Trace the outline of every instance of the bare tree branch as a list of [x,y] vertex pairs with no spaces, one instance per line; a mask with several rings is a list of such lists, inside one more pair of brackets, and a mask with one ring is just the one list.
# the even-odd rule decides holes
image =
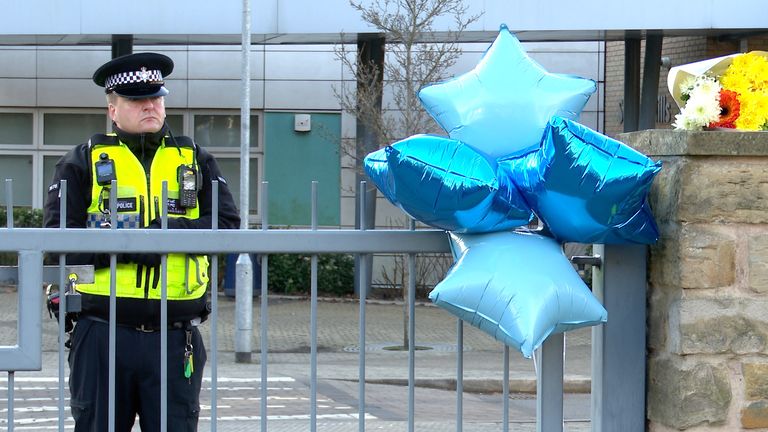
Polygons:
[[[465,16],[468,8],[462,0],[350,0],[350,5],[361,14],[362,19],[384,34],[387,41],[387,55],[384,67],[384,83],[380,82],[376,66],[362,62],[342,45],[335,49],[337,57],[345,68],[363,85],[352,91],[334,88],[334,92],[343,110],[371,128],[381,143],[385,145],[418,133],[438,133],[437,126],[418,100],[417,92],[426,85],[446,79],[448,69],[454,65],[461,54],[458,42],[468,26],[479,19],[480,15]],[[431,35],[434,31],[435,20],[442,18],[452,19],[455,27],[444,33],[448,37],[442,42],[435,42]],[[376,103],[383,86],[388,101],[380,110]],[[345,155],[355,158],[355,149],[345,148]],[[360,170],[362,161],[355,159]],[[393,116],[394,111],[400,114]]]

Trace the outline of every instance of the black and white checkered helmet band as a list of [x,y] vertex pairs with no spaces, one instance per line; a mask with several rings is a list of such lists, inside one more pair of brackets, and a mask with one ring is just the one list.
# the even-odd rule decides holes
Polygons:
[[105,88],[109,91],[113,90],[116,86],[118,86],[137,83],[158,84],[163,84],[163,78],[160,70],[148,70],[145,68],[140,69],[142,70],[136,71],[125,72],[109,76],[105,81]]

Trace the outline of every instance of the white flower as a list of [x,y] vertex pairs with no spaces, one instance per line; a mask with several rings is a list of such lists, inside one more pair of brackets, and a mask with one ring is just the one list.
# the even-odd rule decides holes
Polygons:
[[689,76],[681,83],[680,88],[681,95],[684,97],[686,101],[695,85],[697,78],[693,76]]
[[705,76],[701,76],[696,79],[694,87],[691,92],[690,97],[693,98],[703,98],[717,100],[719,104],[719,94],[721,87],[715,78]]
[[699,75],[693,81],[687,80],[681,86],[682,90],[688,93],[688,99],[685,105],[681,110],[680,114],[676,115],[673,125],[676,129],[689,130],[700,130],[711,123],[719,120],[721,110],[719,102],[721,86],[715,78],[703,75]]
[[675,120],[672,124],[673,127],[678,130],[682,130],[697,131],[702,130],[703,126],[693,117],[685,112],[684,108],[679,114],[675,115]]

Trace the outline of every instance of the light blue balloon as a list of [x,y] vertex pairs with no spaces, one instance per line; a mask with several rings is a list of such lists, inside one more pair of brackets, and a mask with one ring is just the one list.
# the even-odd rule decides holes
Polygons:
[[552,117],[540,146],[528,152],[499,160],[499,176],[509,176],[547,228],[560,242],[599,243],[630,243],[651,244],[658,240],[658,230],[647,202],[647,195],[655,175],[660,171],[661,165],[622,143],[567,119]]
[[551,116],[556,115],[573,119],[577,118],[591,95],[596,91],[595,81],[577,77],[549,73],[526,54],[520,42],[506,27],[502,26],[497,38],[474,69],[456,78],[440,83],[427,86],[419,91],[419,98],[426,109],[442,128],[446,130],[451,138],[461,141],[494,159],[537,145]]
[[369,154],[364,161],[365,171],[386,198],[413,218],[433,227],[459,232],[487,232],[509,229],[526,224],[532,219],[533,214],[515,187],[505,186],[502,190],[496,177],[496,163],[488,160],[471,148],[458,141],[432,135],[416,135]]
[[532,233],[514,232],[510,231],[475,235],[450,233],[451,246],[457,261],[447,275],[428,296],[434,303],[505,344],[520,350],[528,359],[550,334],[607,322],[607,312],[583,282],[555,240]]

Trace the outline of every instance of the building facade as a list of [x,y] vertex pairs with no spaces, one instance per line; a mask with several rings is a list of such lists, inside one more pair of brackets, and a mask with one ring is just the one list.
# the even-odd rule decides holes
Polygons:
[[[262,182],[267,180],[269,191],[270,225],[301,226],[310,224],[310,186],[313,179],[319,182],[319,224],[326,226],[354,226],[356,161],[344,155],[341,146],[355,146],[355,118],[341,110],[336,93],[355,90],[354,76],[338,60],[333,44],[291,45],[253,45],[251,52],[251,139],[250,144],[249,203],[252,223],[260,223],[259,190]],[[0,177],[13,179],[13,200],[15,204],[41,208],[57,160],[74,145],[86,141],[91,134],[111,131],[103,91],[91,81],[92,72],[112,56],[108,46],[0,46]],[[174,59],[175,69],[166,82],[171,94],[166,99],[167,121],[175,135],[189,135],[216,155],[235,195],[239,199],[240,159],[241,49],[235,45],[136,46],[133,52],[158,51]],[[579,121],[590,127],[602,131],[605,57],[604,42],[532,42],[524,44],[530,55],[549,71],[577,75],[595,80],[599,90],[590,100]],[[491,42],[464,43],[461,59],[448,73],[456,75],[472,70]],[[385,226],[405,216],[382,199],[376,222]],[[309,115],[309,130],[296,130],[296,115]],[[391,95],[384,94],[385,109],[392,103]],[[0,204],[6,203],[5,188],[0,189]],[[354,44],[346,49],[354,52]]]

